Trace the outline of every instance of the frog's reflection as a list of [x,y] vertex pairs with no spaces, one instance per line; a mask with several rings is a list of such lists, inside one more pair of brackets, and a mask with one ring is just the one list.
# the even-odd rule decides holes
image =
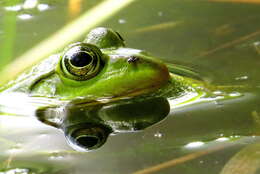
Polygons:
[[118,102],[106,103],[108,104],[100,103],[92,105],[87,104],[83,105],[70,104],[62,108],[47,108],[38,110],[36,116],[43,122],[61,129],[64,133],[69,143],[74,149],[87,151],[95,149],[101,146],[105,143],[107,138],[111,133],[126,132],[132,132],[142,130],[160,121],[168,115],[170,108],[168,101],[165,98],[159,97],[158,98],[154,98],[138,100],[128,99],[130,100],[122,100]]

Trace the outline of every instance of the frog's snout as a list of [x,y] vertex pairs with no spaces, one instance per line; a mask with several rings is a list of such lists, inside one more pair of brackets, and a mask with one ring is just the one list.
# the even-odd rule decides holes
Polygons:
[[[170,78],[170,74],[168,69],[166,65],[161,61],[153,58],[152,57],[144,56],[132,55],[127,58],[126,61],[128,65],[128,72],[127,70],[128,75],[127,77],[134,77],[133,80],[131,78],[131,84],[127,83],[129,87],[132,84],[131,88],[136,88],[136,85],[143,89],[157,89],[164,85],[168,83]],[[131,75],[131,73],[135,75],[129,76],[130,75]]]
[[158,60],[147,60],[150,61],[150,64],[152,68],[151,67],[153,74],[153,79],[154,83],[159,84],[157,85],[161,86],[169,82],[170,76],[170,74],[167,66],[162,62]]

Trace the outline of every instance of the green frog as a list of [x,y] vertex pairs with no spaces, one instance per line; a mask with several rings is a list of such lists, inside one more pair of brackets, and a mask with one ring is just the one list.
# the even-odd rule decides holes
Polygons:
[[[49,57],[22,74],[1,88],[1,95],[6,94],[25,94],[31,98],[48,99],[44,106],[37,108],[36,115],[39,120],[45,123],[63,130],[70,144],[75,147],[88,150],[97,148],[104,144],[109,134],[119,132],[132,131],[141,130],[158,122],[168,115],[170,109],[169,104],[166,98],[170,97],[176,99],[185,98],[184,102],[192,99],[187,97],[191,93],[199,94],[203,85],[198,75],[186,68],[179,66],[168,66],[158,59],[141,50],[137,49],[127,48],[123,39],[120,34],[111,29],[100,27],[90,31],[82,42],[74,43],[65,48],[63,52]],[[134,109],[135,113],[131,113]]]
[[[144,51],[138,49],[126,48],[123,38],[116,32],[108,28],[99,27],[92,30],[88,33],[84,41],[71,44],[61,53],[49,57],[0,89],[1,93],[7,93],[14,92],[25,93],[32,97],[41,97],[54,99],[60,102],[69,103],[92,103],[95,101],[102,101],[109,102],[124,98],[134,97],[138,96],[157,95],[161,96],[170,93],[170,96],[176,98],[183,95],[189,91],[194,91],[198,83],[194,83],[196,74],[187,69],[176,66],[167,67],[163,62],[151,56]],[[170,68],[174,73],[169,73]]]

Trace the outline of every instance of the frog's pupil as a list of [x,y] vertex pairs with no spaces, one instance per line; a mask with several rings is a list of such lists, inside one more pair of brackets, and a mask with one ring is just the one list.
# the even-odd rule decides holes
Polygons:
[[85,52],[80,52],[73,54],[70,59],[71,64],[77,67],[83,67],[89,64],[92,60],[92,56]]

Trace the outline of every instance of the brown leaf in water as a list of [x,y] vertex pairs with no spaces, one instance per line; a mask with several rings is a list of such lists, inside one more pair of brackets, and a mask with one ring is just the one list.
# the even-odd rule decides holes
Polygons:
[[246,147],[233,156],[229,162],[225,165],[220,174],[255,174],[255,173],[259,168],[260,170],[260,143],[256,143],[258,144],[253,144]]

